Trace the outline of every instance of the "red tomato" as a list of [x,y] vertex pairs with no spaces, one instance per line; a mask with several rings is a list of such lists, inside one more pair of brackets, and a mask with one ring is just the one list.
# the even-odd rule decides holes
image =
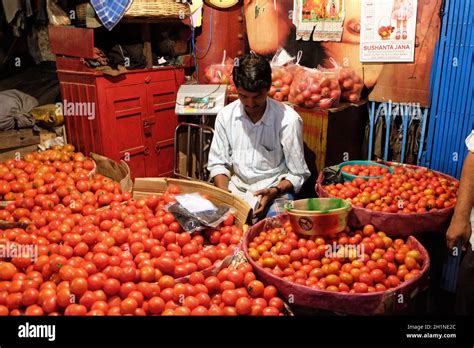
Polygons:
[[268,301],[272,300],[271,299],[276,297],[278,292],[276,288],[272,285],[265,287],[263,293],[263,298],[267,300]]
[[240,270],[232,270],[228,273],[227,278],[228,280],[234,283],[236,288],[243,286],[244,280],[244,275],[242,271]]
[[225,226],[232,226],[234,223],[234,216],[231,214],[230,213],[224,221],[223,224]]
[[163,312],[165,305],[165,304],[164,300],[160,297],[152,297],[148,302],[148,309],[151,314],[160,314]]
[[206,307],[202,306],[198,306],[192,310],[191,315],[192,316],[205,316],[209,315],[208,309]]
[[172,258],[166,257],[160,257],[158,260],[157,266],[160,270],[162,272],[165,274],[173,274],[173,273],[175,269],[175,262]]
[[175,219],[173,215],[174,214],[168,213],[166,213],[163,217],[163,221],[166,225],[170,225],[171,223],[175,221]]
[[279,312],[282,312],[284,308],[284,304],[283,300],[277,297],[273,297],[268,303],[270,307],[274,307],[278,309]]
[[263,309],[263,316],[278,316],[280,312],[279,311],[277,308],[270,306]]
[[222,293],[222,300],[225,305],[230,306],[234,306],[238,298],[237,292],[236,291],[232,289],[233,290],[224,290]]
[[22,304],[27,307],[32,305],[36,303],[38,299],[39,293],[39,292],[37,289],[31,288],[26,290],[23,293],[22,300]]
[[222,315],[227,316],[236,316],[237,314],[235,307],[227,306],[222,309]]
[[160,277],[158,281],[158,284],[161,289],[171,288],[174,287],[175,281],[174,283],[174,278],[168,275],[163,275],[165,276]]
[[355,284],[354,282],[353,289],[354,289],[356,293],[364,293],[368,292],[368,288],[367,284],[358,282],[356,282]]
[[199,302],[199,305],[206,307],[206,308],[209,307],[211,300],[208,294],[204,292],[201,292],[197,294],[196,297]]
[[86,292],[88,288],[88,283],[86,279],[81,277],[80,278],[76,278],[72,280],[70,287],[71,293],[72,293],[77,296],[80,296]]
[[11,263],[7,262],[1,262],[0,265],[0,280],[11,280],[17,271],[16,267]]
[[219,306],[215,305],[211,305],[208,311],[208,314],[211,316],[220,316],[224,315],[223,311]]
[[204,285],[208,288],[209,292],[210,293],[214,293],[220,290],[221,281],[215,276],[211,276],[205,279]]
[[[40,316],[44,315],[44,312],[42,308],[35,304],[30,306],[29,305],[26,309],[25,314],[27,316]],[[8,308],[6,314],[0,314],[3,315],[8,315]],[[0,308],[1,310],[1,305]]]
[[254,316],[261,316],[263,315],[263,311],[265,307],[260,305],[252,305],[251,310],[251,315]]
[[70,304],[65,310],[64,315],[69,316],[83,316],[87,314],[87,309],[85,306],[77,304]]
[[235,306],[237,314],[242,315],[247,315],[251,314],[252,310],[252,302],[249,298],[245,297],[241,297],[237,299]]
[[247,287],[247,290],[250,296],[255,297],[253,298],[263,295],[264,290],[264,286],[263,283],[257,280],[254,280],[250,282]]
[[408,270],[411,270],[416,268],[417,267],[417,263],[415,259],[416,258],[414,258],[410,256],[406,256],[404,260],[404,264],[405,264]]
[[120,282],[116,279],[111,278],[104,281],[103,288],[104,292],[108,295],[113,295],[117,294],[120,290]]
[[121,313],[124,314],[133,314],[136,309],[137,309],[138,305],[136,300],[132,298],[127,298],[123,300],[120,306]]
[[[378,283],[382,282],[385,277],[385,276],[384,272],[380,269],[375,269],[370,272],[370,276],[372,277],[372,281],[376,283]],[[362,282],[364,281],[362,280],[361,280]],[[361,275],[362,277],[362,274]],[[360,277],[359,278],[360,280]]]

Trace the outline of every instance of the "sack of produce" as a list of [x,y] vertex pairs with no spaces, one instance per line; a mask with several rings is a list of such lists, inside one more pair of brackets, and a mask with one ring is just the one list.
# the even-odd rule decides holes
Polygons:
[[236,93],[235,86],[233,82],[232,73],[234,65],[234,60],[231,58],[226,56],[226,51],[224,50],[223,54],[223,58],[221,62],[216,64],[212,64],[205,68],[205,78],[208,84],[224,84],[228,85],[228,91],[234,94]]
[[291,85],[295,77],[302,68],[299,64],[302,55],[302,51],[298,52],[298,57],[292,57],[281,47],[274,56],[271,62],[272,74],[272,85],[269,91],[269,97],[279,101],[288,101]]
[[338,81],[338,74],[336,71],[304,68],[293,80],[290,90],[289,101],[301,107],[312,109],[312,108],[319,107],[327,109],[336,106],[339,102],[341,94]]
[[341,90],[341,100],[346,101],[353,103],[360,101],[361,95],[364,85],[362,79],[356,74],[354,70],[348,67],[342,67],[339,72],[339,83]]

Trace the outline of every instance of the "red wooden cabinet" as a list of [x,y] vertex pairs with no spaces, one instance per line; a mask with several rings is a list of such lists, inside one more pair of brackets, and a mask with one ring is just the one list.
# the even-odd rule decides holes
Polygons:
[[[80,151],[86,153],[95,152],[116,160],[123,159],[129,164],[133,177],[142,177],[171,176],[173,171],[173,156],[174,130],[177,124],[177,117],[174,112],[177,90],[184,81],[184,69],[179,67],[165,67],[157,69],[134,70],[115,77],[105,75],[87,67],[79,60],[84,54],[84,46],[76,52],[69,46],[63,46],[59,43],[74,35],[84,35],[84,29],[71,28],[61,28],[56,31],[54,27],[49,27],[53,52],[57,55],[57,69],[63,102],[87,106],[96,112],[92,117],[84,111],[65,117],[68,140]],[[90,49],[91,43],[84,45]],[[87,35],[86,40],[92,35]],[[75,54],[79,57],[71,56]]]

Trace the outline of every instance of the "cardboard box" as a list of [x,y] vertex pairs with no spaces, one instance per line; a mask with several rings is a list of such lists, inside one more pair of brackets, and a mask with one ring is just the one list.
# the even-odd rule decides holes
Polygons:
[[130,168],[126,162],[122,160],[118,163],[104,156],[95,153],[91,153],[90,156],[94,161],[96,166],[94,170],[90,174],[100,174],[112,179],[113,180],[120,183],[121,188],[122,192],[131,192],[133,188],[133,182],[131,178]]

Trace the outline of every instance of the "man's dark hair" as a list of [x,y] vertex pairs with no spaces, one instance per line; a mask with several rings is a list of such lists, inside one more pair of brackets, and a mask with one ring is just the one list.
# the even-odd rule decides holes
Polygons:
[[247,54],[239,59],[233,69],[233,80],[236,88],[242,87],[244,89],[250,92],[258,92],[263,89],[268,90],[270,89],[272,81],[271,76],[271,68],[269,62],[262,56],[252,53],[251,54]]

